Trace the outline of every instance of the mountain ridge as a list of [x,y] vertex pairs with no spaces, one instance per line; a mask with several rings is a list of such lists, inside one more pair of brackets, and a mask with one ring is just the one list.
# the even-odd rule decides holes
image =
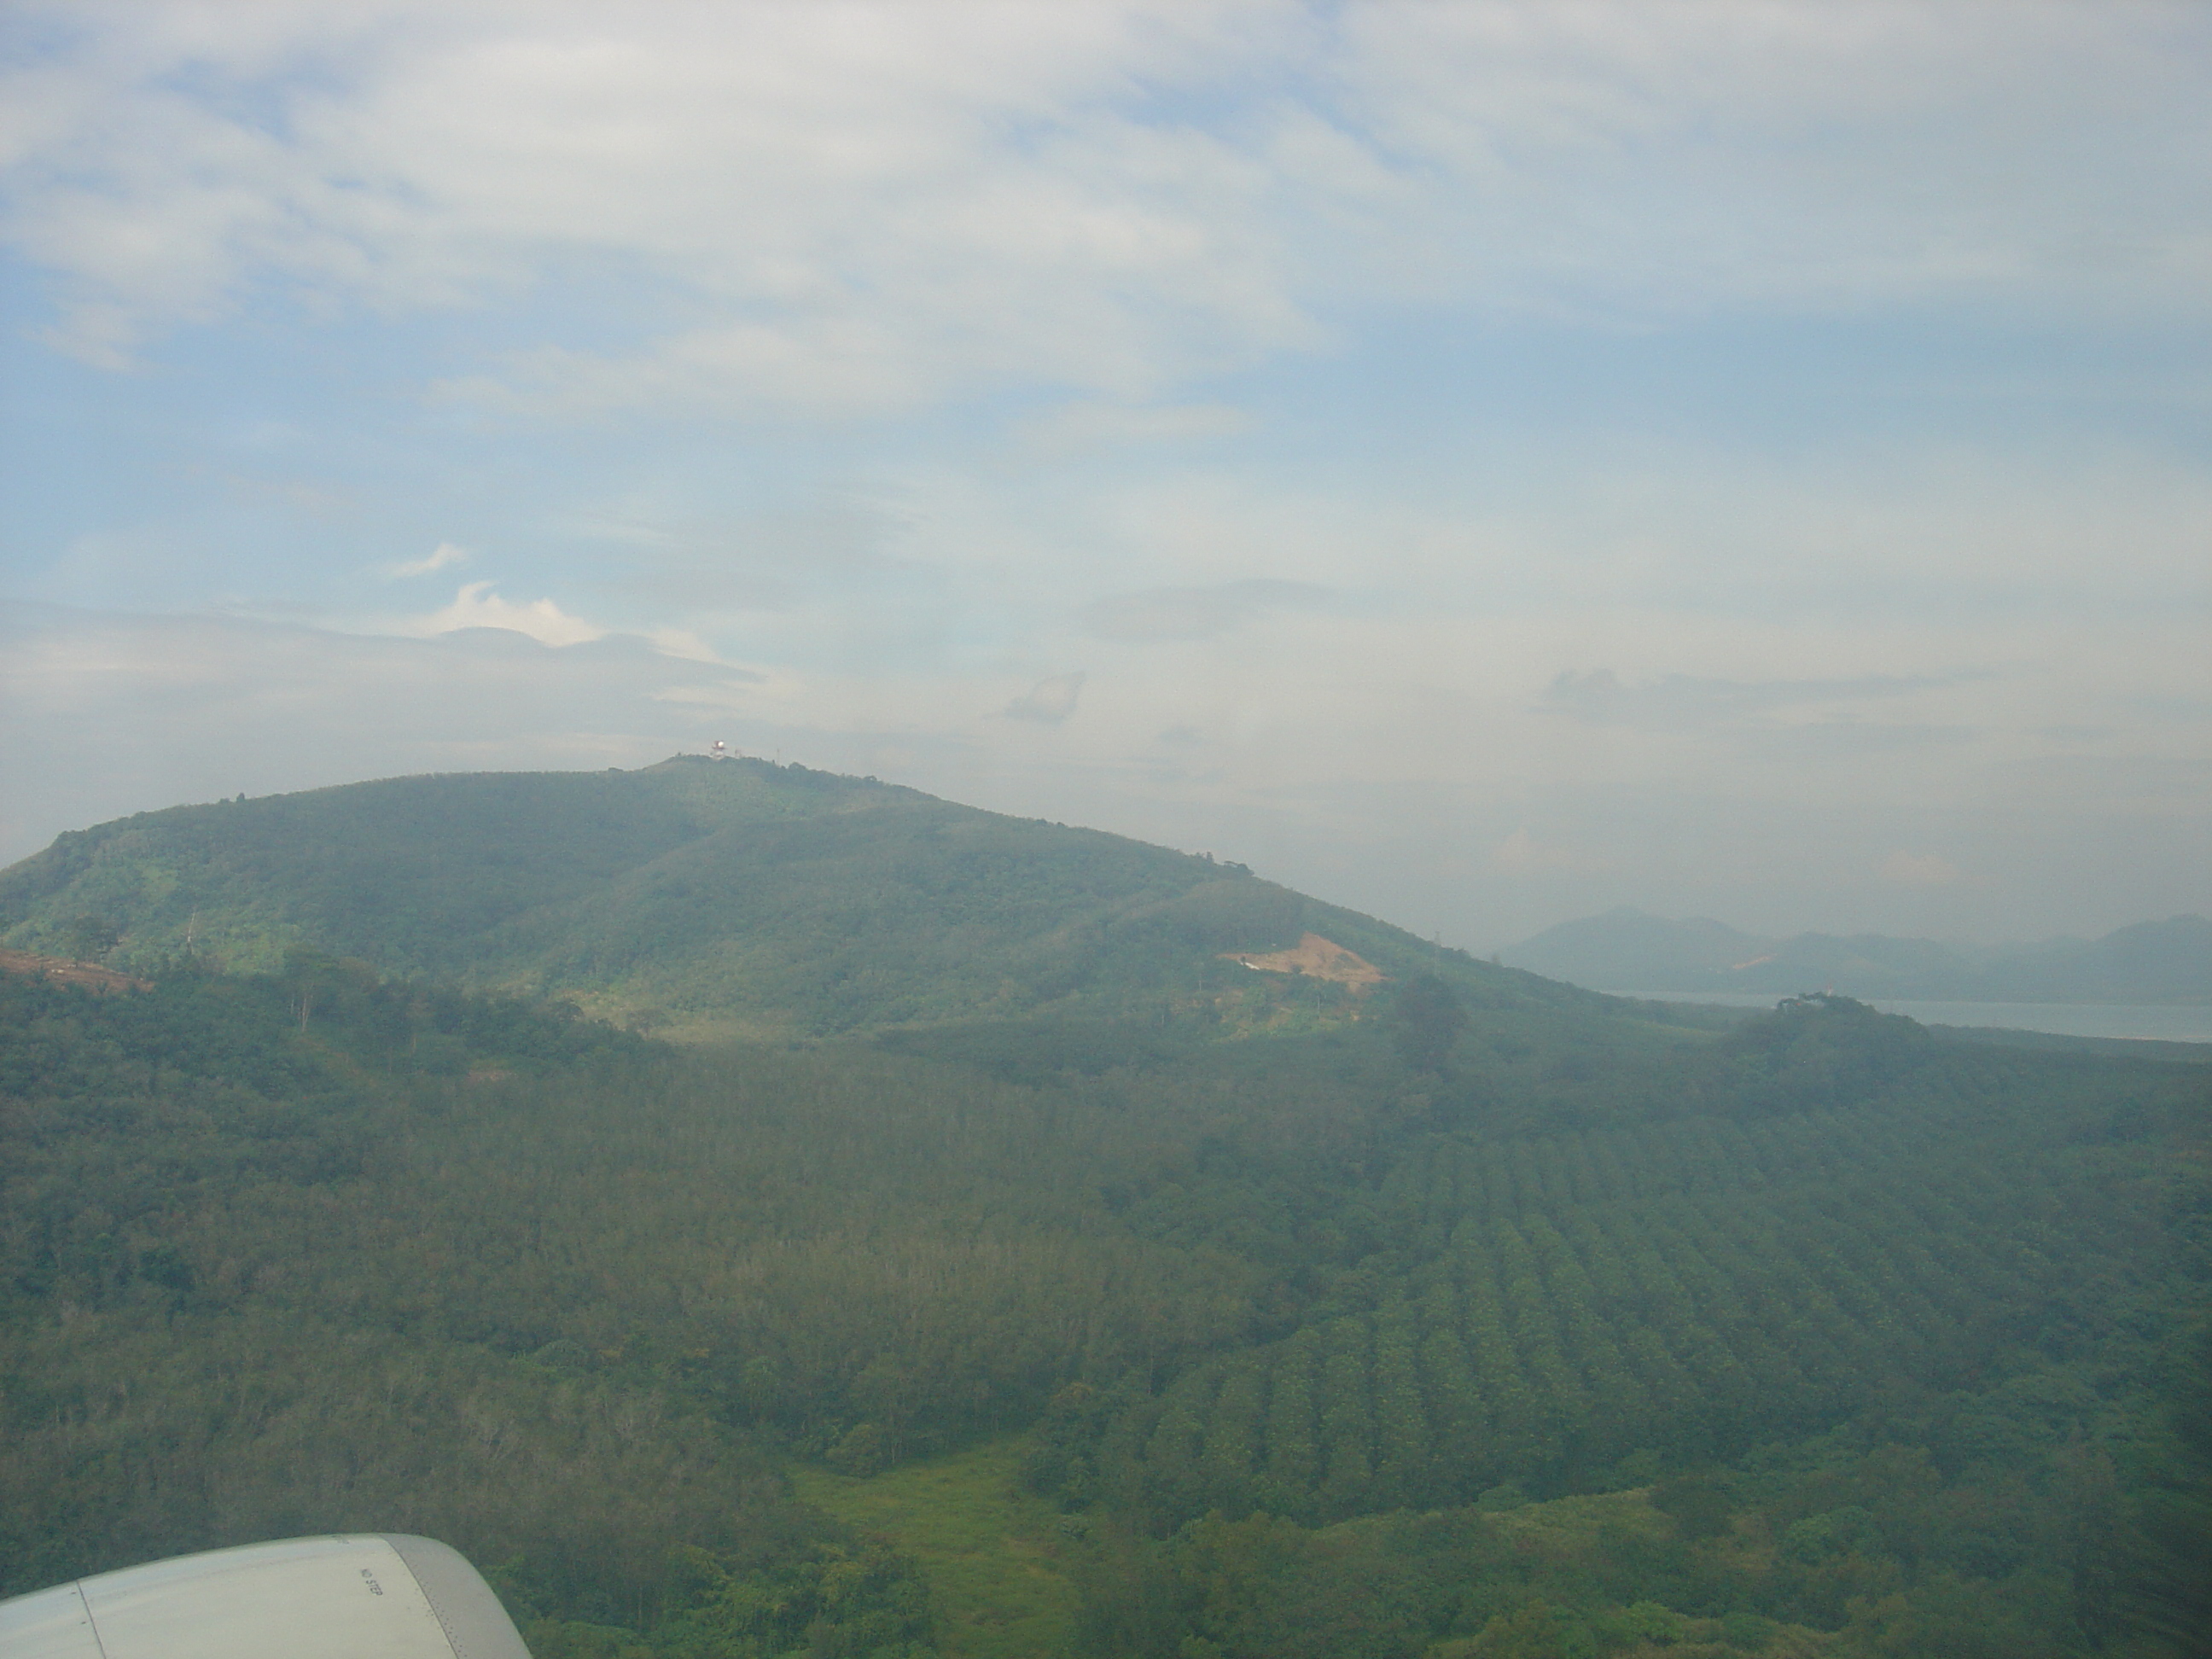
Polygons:
[[1390,980],[1438,971],[1475,1000],[1572,1004],[1589,994],[1434,946],[1402,929],[1267,881],[1243,866],[1102,832],[988,812],[899,786],[759,760],[680,757],[634,771],[434,775],[144,813],[68,835],[0,874],[0,945],[131,967],[190,953],[224,969],[267,972],[299,950],[360,959],[380,971],[570,1000],[591,1013],[681,1036],[807,1040],[880,1028],[1035,1014],[1225,1019],[1239,1027],[1355,1018],[1366,988],[1311,972],[1255,972],[1233,958],[1295,951],[1310,932]]

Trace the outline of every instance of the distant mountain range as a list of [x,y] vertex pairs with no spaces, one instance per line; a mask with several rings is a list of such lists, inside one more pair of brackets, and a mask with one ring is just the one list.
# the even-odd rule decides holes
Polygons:
[[1840,937],[1812,932],[1781,939],[1744,933],[1711,919],[1671,921],[1626,907],[1558,926],[1499,954],[1504,963],[1592,988],[1617,992],[1745,992],[1782,995],[1828,989],[1852,997],[2012,1002],[2078,1002],[2198,1005],[2212,1001],[2212,921],[2193,915],[2126,927],[2097,939],[2058,939],[2031,945],[1985,949],[1874,933]]

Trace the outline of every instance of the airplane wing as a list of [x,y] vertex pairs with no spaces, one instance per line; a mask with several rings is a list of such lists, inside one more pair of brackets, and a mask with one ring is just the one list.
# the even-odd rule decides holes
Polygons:
[[185,1556],[92,1577],[0,1602],[0,1659],[529,1659],[527,1650],[494,1592],[459,1552],[428,1538],[393,1534],[352,1534],[293,1539]]

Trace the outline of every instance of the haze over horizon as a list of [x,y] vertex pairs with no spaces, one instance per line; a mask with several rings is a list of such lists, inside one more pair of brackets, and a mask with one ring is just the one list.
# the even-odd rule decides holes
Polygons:
[[2205,471],[2212,272],[2212,11],[2166,4],[1291,5],[15,5],[0,64],[3,670],[0,862],[128,811],[428,769],[634,767],[712,742],[1246,861],[1269,878],[1483,952],[1619,903],[1747,929],[2023,940],[2212,909],[2212,488]]

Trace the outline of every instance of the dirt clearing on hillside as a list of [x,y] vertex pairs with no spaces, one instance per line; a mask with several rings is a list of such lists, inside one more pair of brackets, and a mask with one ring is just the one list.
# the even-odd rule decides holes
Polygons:
[[79,985],[99,991],[151,990],[152,982],[93,964],[67,959],[10,950],[0,950],[0,971],[40,977],[58,983]]
[[1223,956],[1255,970],[1286,974],[1296,973],[1341,984],[1355,990],[1364,990],[1384,981],[1388,976],[1359,956],[1316,933],[1305,933],[1294,948],[1267,953],[1227,952]]

